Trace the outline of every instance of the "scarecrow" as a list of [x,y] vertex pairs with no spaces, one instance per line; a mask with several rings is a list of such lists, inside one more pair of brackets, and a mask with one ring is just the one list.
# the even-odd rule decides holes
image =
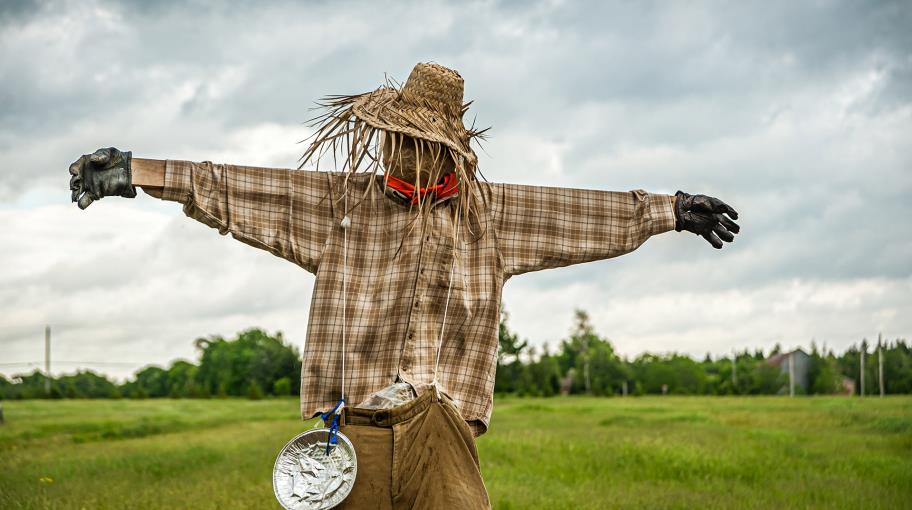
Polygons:
[[323,114],[314,120],[315,131],[298,171],[200,162],[133,159],[130,154],[110,147],[82,157],[70,167],[72,198],[83,209],[103,196],[135,197],[137,184],[153,197],[182,203],[185,214],[240,241],[284,258],[316,275],[301,375],[300,403],[303,419],[322,416],[326,423],[319,441],[292,440],[276,463],[275,490],[285,508],[486,508],[490,506],[480,472],[474,438],[486,432],[491,416],[502,286],[508,278],[524,273],[619,256],[635,250],[651,236],[673,230],[693,232],[719,249],[739,231],[736,211],[716,198],[679,192],[672,196],[640,191],[618,192],[494,183],[482,179],[472,142],[486,131],[464,126],[463,78],[455,71],[430,62],[416,65],[404,85],[390,82],[369,93],[325,98]]

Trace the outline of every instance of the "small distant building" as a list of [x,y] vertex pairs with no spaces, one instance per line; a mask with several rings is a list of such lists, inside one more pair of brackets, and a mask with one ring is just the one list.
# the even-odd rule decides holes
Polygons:
[[560,382],[560,394],[565,396],[570,394],[572,389],[573,380],[575,376],[576,372],[575,368],[570,368]]
[[792,370],[794,377],[795,390],[796,394],[800,393],[807,394],[809,389],[809,380],[810,356],[800,348],[793,351],[785,353],[780,353],[772,356],[766,360],[768,364],[779,367],[781,372],[784,376],[786,381],[785,385],[779,390],[778,394],[789,394],[788,378],[790,369],[789,364],[789,360],[791,357]]
[[840,382],[840,394],[844,395],[851,396],[855,395],[855,380],[851,378],[843,376]]

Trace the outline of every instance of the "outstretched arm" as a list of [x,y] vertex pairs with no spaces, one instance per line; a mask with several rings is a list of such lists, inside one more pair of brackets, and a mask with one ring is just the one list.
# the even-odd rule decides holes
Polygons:
[[690,231],[701,235],[718,248],[723,244],[718,238],[730,243],[739,226],[722,214],[737,218],[737,213],[718,199],[697,195],[692,196],[680,192],[675,196],[647,193],[641,190],[622,192],[501,184],[492,184],[490,189],[494,218],[493,224],[506,274],[511,275],[614,257],[633,251],[650,237],[673,229]]
[[131,158],[130,154],[109,148],[81,158],[70,167],[72,197],[83,209],[104,196],[135,197],[135,186],[140,186],[147,193],[158,198],[182,203],[185,214],[243,242],[294,262],[311,272],[315,272],[324,246],[334,224],[328,173],[181,161]]
[[506,274],[511,275],[614,257],[633,251],[653,235],[671,230],[675,227],[674,196],[651,194],[640,191],[623,192],[502,184],[493,184],[491,189],[495,231]]

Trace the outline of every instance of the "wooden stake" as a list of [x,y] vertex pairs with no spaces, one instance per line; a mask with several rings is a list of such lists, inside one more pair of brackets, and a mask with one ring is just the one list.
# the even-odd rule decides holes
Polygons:
[[131,162],[132,178],[133,185],[142,186],[155,187],[159,188],[164,187],[166,162],[163,160],[157,160],[138,158],[132,158]]

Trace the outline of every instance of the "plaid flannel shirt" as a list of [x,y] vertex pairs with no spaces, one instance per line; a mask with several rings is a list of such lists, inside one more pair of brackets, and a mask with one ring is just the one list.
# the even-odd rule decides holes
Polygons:
[[[437,202],[424,222],[413,222],[415,211],[398,198],[380,194],[364,200],[351,212],[348,249],[346,395],[350,405],[400,379],[419,387],[432,380],[451,271],[453,278],[437,380],[456,403],[477,436],[485,432],[492,412],[502,285],[513,275],[613,257],[633,251],[649,237],[674,228],[673,196],[649,194],[642,191],[616,192],[490,183],[479,183],[479,193],[486,193],[488,206],[481,214],[481,239],[460,234],[454,248],[455,201]],[[268,251],[316,274],[301,376],[301,412],[305,419],[331,408],[339,400],[342,328],[343,239],[340,174],[168,160],[164,188],[150,193],[157,197],[182,203],[185,214],[245,243]],[[349,204],[356,203],[368,186],[380,186],[372,175],[362,174],[350,178]]]

